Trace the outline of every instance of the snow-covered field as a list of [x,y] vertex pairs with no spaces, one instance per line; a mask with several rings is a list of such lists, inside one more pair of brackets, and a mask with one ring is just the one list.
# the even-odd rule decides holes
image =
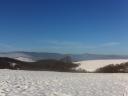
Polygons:
[[38,71],[29,71],[13,70],[1,69],[0,72],[0,96],[128,96],[128,74],[106,74],[88,73],[68,73],[58,72]]
[[93,72],[97,69],[101,67],[103,67],[110,64],[118,64],[128,62],[128,59],[109,59],[105,60],[90,60],[75,62],[75,63],[80,64],[80,66],[76,68],[76,70],[83,69],[90,72]]

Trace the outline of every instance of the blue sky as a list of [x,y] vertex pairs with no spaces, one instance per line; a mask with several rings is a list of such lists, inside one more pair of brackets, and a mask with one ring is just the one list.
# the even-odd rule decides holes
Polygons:
[[30,51],[47,52],[70,53],[89,53],[110,54],[128,54],[128,1],[126,0],[0,0],[0,51]]

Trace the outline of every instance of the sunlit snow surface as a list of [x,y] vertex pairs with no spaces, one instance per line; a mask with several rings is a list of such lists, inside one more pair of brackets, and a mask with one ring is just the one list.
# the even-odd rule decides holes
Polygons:
[[11,70],[1,69],[0,72],[0,96],[128,96],[128,74],[106,74],[88,73],[70,73],[58,72],[38,71],[27,71],[15,70]]

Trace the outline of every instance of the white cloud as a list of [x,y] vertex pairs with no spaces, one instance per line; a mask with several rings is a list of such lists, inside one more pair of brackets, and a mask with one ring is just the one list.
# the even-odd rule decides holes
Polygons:
[[59,48],[75,48],[73,49],[80,48],[90,49],[94,48],[94,46],[90,46],[80,42],[77,42],[73,41],[75,42],[68,41],[64,41],[50,40],[47,40],[40,42],[45,45],[47,46],[45,47]]
[[107,42],[109,43],[105,43],[100,46],[102,47],[110,47],[120,45],[120,43],[118,42]]
[[43,51],[50,52],[65,53],[79,53],[77,54],[82,53],[98,53],[102,52],[103,53],[107,52],[111,52],[113,51],[113,47],[120,45],[120,43],[118,42],[114,42],[100,43],[102,44],[98,43],[100,44],[90,43],[91,44],[84,42],[86,43],[82,42],[68,41],[49,40],[40,40],[42,41],[37,41],[37,46],[35,46],[35,51]]
[[91,49],[89,50],[94,49],[105,47],[111,47],[116,46],[121,44],[118,42],[110,42],[97,45],[90,45],[92,44],[88,45],[85,43],[81,42],[77,42],[73,41],[75,42],[68,41],[64,41],[50,40],[46,40],[41,42],[45,45],[47,45],[44,47],[50,47],[56,49],[61,49],[59,48],[68,49]]
[[12,46],[8,44],[2,43],[0,43],[0,48],[3,49],[1,48],[10,49],[11,48],[12,50]]
[[1,43],[0,41],[0,51],[18,51],[22,49],[17,47],[16,47],[10,44],[5,43]]

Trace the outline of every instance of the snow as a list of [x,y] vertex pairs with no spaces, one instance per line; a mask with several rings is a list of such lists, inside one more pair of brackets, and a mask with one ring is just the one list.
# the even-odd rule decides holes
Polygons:
[[103,67],[110,64],[115,64],[113,65],[118,64],[128,62],[128,59],[109,59],[105,60],[91,60],[81,61],[75,62],[73,63],[80,64],[79,67],[76,68],[76,70],[80,70],[81,69],[91,72],[93,72],[97,69],[101,67]]
[[13,70],[1,69],[0,72],[0,96],[128,96],[128,76],[127,72],[126,74],[107,74],[89,73],[69,73],[59,72],[39,71],[29,71]]
[[21,57],[19,57],[14,58],[21,61],[29,62],[33,62],[35,61],[29,58]]

